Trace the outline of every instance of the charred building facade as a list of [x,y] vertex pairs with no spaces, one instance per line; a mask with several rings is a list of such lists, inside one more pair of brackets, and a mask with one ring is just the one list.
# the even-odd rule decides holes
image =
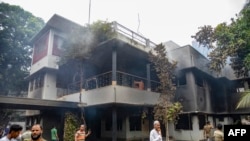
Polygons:
[[[83,82],[80,88],[80,76],[76,69],[68,67],[65,65],[57,65],[60,59],[61,47],[67,34],[75,26],[81,27],[81,26],[58,15],[54,15],[45,26],[31,41],[34,49],[29,81],[28,98],[49,99],[62,101],[79,102],[80,97],[83,104],[87,125],[92,131],[92,137],[100,139],[131,140],[147,139],[153,123],[153,108],[161,94],[156,90],[159,85],[159,81],[148,60],[148,52],[157,45],[146,38],[113,21],[113,28],[117,32],[117,36],[98,45],[93,52],[93,54],[83,65]],[[237,118],[241,118],[238,114],[244,114],[244,111],[236,111],[234,107],[238,97],[236,92],[238,82],[225,76],[218,76],[209,70],[207,65],[210,61],[189,45],[185,46],[179,46],[172,42],[166,42],[166,48],[168,53],[168,57],[178,62],[178,67],[176,75],[176,82],[177,90],[175,100],[179,101],[183,104],[184,110],[180,116],[180,120],[176,125],[170,124],[170,135],[177,140],[198,140],[202,138],[202,129],[205,121],[210,120],[215,124],[219,122],[226,124],[232,124]],[[58,116],[62,120],[58,121],[55,117],[40,118],[41,111],[26,111],[28,123],[32,123],[39,122],[43,124],[50,122],[63,128],[63,117]],[[141,115],[143,112],[147,115],[144,119]],[[34,120],[34,117],[39,117],[39,119]]]

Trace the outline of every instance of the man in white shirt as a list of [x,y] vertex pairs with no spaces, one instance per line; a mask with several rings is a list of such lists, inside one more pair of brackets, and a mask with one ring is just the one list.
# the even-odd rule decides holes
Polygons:
[[9,131],[6,136],[2,137],[0,140],[1,141],[16,141],[18,137],[19,137],[22,130],[22,126],[16,124],[12,124],[14,125],[11,125]]
[[160,123],[157,119],[155,122],[154,120],[154,127],[150,132],[150,138],[149,136],[150,140],[151,141],[162,141],[162,136],[161,132]]

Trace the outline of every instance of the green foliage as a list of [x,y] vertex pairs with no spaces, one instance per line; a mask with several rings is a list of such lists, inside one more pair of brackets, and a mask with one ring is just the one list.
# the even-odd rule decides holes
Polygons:
[[67,39],[63,45],[65,50],[63,54],[59,63],[59,64],[63,64],[70,61],[74,61],[81,62],[81,63],[90,58],[91,56],[92,51],[101,43],[105,41],[114,37],[115,33],[113,29],[112,28],[112,24],[107,22],[99,21],[97,21],[90,25],[88,25],[84,27],[75,27],[70,31],[72,32],[68,34]]
[[183,106],[182,105],[180,102],[174,102],[176,103],[172,103],[167,109],[168,109],[166,116],[168,116],[164,118],[169,120],[167,121],[173,122],[177,122],[179,118],[179,113],[183,112],[182,111]]
[[[79,103],[81,103],[81,91],[83,83],[83,67],[84,69],[83,63],[89,59],[92,55],[93,50],[100,44],[105,41],[112,38],[115,34],[111,23],[101,21],[97,21],[90,25],[84,26],[86,27],[78,26],[72,28],[71,33],[68,33],[67,38],[64,43],[63,46],[64,50],[61,59],[58,63],[60,64],[58,65],[63,65],[67,64],[67,67],[74,68],[76,68],[76,72],[78,72],[80,79],[80,88]],[[67,128],[67,133],[65,133],[66,141],[72,141],[71,135],[75,133],[72,134],[73,128],[75,129],[74,123],[77,122],[72,120],[71,116],[70,115],[68,121],[72,121],[72,125],[68,123]],[[83,119],[81,120],[85,121],[84,117],[82,117]]]
[[250,69],[250,31],[250,11],[249,0],[245,6],[236,18],[232,18],[230,24],[225,23],[219,23],[214,29],[211,25],[206,25],[202,27],[199,27],[199,31],[193,36],[190,36],[193,38],[201,45],[213,50],[211,52],[208,56],[211,60],[209,67],[212,71],[213,70],[219,74],[226,64],[229,57],[231,62],[230,64],[234,72],[236,77],[244,77],[248,76],[248,73]]
[[[160,81],[160,84],[159,89],[161,92],[161,94],[159,98],[157,103],[154,108],[154,113],[155,119],[161,120],[165,123],[169,121],[174,121],[176,118],[178,113],[181,112],[181,107],[180,103],[174,103],[172,102],[172,98],[174,97],[176,89],[175,85],[173,84],[173,80],[175,77],[175,70],[177,63],[176,61],[171,61],[167,58],[166,53],[165,46],[162,44],[158,44],[154,49],[154,50],[149,52],[149,59],[153,66],[155,70]],[[179,109],[177,108],[179,105]]]
[[237,105],[236,109],[245,108],[250,107],[250,90],[248,90],[246,91],[241,93],[241,97],[240,100]]
[[[250,1],[246,1],[246,3],[244,7],[237,16],[236,18],[232,18],[230,24],[222,23],[218,24],[215,28],[208,26],[200,27],[198,32],[194,36],[190,36],[202,45],[209,48],[213,49],[209,56],[211,62],[209,66],[211,70],[213,70],[219,74],[224,66],[226,65],[226,59],[230,58],[230,65],[234,71],[235,77],[249,77],[250,65]],[[241,98],[237,105],[236,109],[243,107],[249,106],[250,101],[249,92],[248,90],[247,92],[243,93]]]
[[0,43],[1,47],[0,48],[0,94],[6,95],[10,92],[16,92],[27,91],[28,82],[23,79],[28,75],[31,59],[32,48],[29,43],[31,38],[43,27],[44,23],[42,19],[34,16],[30,13],[24,10],[18,6],[10,5],[2,2],[0,5]]
[[173,84],[173,79],[175,76],[174,72],[176,67],[177,63],[176,61],[172,61],[167,58],[166,53],[165,47],[163,44],[159,44],[153,49],[154,50],[149,52],[149,61],[152,63],[153,67],[155,70],[160,81],[160,84],[159,89],[164,95],[168,95],[170,98],[173,97],[175,92],[176,88]]
[[75,132],[78,130],[80,123],[80,121],[78,117],[72,113],[70,112],[66,112],[68,113],[65,113],[64,134],[64,141],[73,141],[74,139]]
[[116,34],[112,26],[112,23],[105,21],[101,21],[99,20],[90,25],[90,29],[93,34],[94,34],[96,45],[100,44],[100,43],[110,39],[114,37]]
[[181,103],[177,102],[178,103],[173,103],[173,98],[175,94],[176,88],[174,84],[173,83],[173,79],[175,79],[175,71],[177,63],[176,61],[169,60],[166,54],[167,54],[165,47],[163,44],[158,44],[154,49],[149,52],[149,60],[152,64],[152,65],[155,70],[160,81],[160,84],[159,89],[161,92],[160,96],[157,103],[154,107],[154,118],[161,121],[165,124],[167,140],[169,140],[169,137],[168,122],[176,122],[178,119],[178,114],[182,111],[182,107]]

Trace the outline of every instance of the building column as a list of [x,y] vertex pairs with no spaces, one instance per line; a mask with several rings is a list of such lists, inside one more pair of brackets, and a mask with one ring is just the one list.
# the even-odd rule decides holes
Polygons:
[[112,108],[112,141],[117,141],[117,109],[114,105]]
[[225,107],[225,111],[228,112],[228,100],[227,96],[228,90],[226,85],[224,83],[223,88],[223,97],[225,98],[224,102],[225,101],[224,105]]
[[190,101],[188,101],[190,108],[189,110],[192,111],[199,111],[197,103],[197,92],[196,88],[197,90],[196,86],[197,88],[195,81],[195,77],[192,71],[190,71],[186,73],[187,82],[188,92],[189,92],[188,95],[185,95],[185,99],[186,98]]
[[151,86],[150,79],[151,81],[150,72],[150,64],[147,64],[147,91],[151,91]]
[[116,85],[117,83],[117,76],[116,78],[117,70],[117,52],[116,47],[113,47],[112,52],[112,85]]
[[206,109],[204,109],[208,112],[211,112],[212,111],[211,102],[211,93],[210,88],[211,90],[209,83],[207,81],[203,81],[205,82],[204,85],[205,92],[205,96],[204,99],[205,97]]

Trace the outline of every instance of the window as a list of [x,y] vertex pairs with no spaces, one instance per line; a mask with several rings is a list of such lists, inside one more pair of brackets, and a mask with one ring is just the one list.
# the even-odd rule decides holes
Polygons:
[[224,122],[224,117],[222,116],[218,116],[219,123],[220,122]]
[[62,51],[63,51],[63,47],[62,49],[63,45],[63,41],[64,42],[62,37],[58,36],[59,35],[54,35],[53,45],[53,49],[52,54],[58,56],[60,56]]
[[195,81],[196,85],[201,86],[199,87],[203,87],[204,83],[203,85],[203,78],[200,76],[195,76]]
[[40,78],[39,77],[35,79],[35,89],[39,88],[39,84]]
[[206,116],[204,115],[198,115],[199,124],[199,128],[201,131],[206,123]]
[[123,119],[122,117],[118,116],[117,121],[117,129],[118,131],[122,131],[122,127]]
[[130,116],[129,119],[129,123],[130,131],[141,131],[141,116],[137,115],[133,115],[135,116]]
[[47,55],[48,46],[48,42],[49,38],[48,38],[49,36],[49,32],[45,34],[34,44],[34,49],[33,60],[33,64],[35,63]]
[[111,114],[108,116],[106,116],[105,123],[105,127],[106,131],[111,131],[112,129],[112,118]]
[[33,89],[37,89],[43,87],[44,85],[44,78],[45,74],[43,73],[38,75],[31,81],[30,90],[31,92]]
[[[105,127],[106,131],[111,131],[112,129],[113,124],[112,121],[112,114],[110,114],[110,115],[106,117],[105,122]],[[117,131],[122,131],[122,126],[123,118],[118,115],[117,120]]]
[[191,130],[192,130],[192,120],[190,115],[188,114],[180,114],[179,116],[179,120],[178,120],[176,125],[175,128],[176,129]]
[[181,72],[177,78],[178,78],[178,85],[186,85],[187,81],[186,83],[186,74],[183,72]]
[[30,91],[33,91],[34,80],[32,79],[30,82]]

